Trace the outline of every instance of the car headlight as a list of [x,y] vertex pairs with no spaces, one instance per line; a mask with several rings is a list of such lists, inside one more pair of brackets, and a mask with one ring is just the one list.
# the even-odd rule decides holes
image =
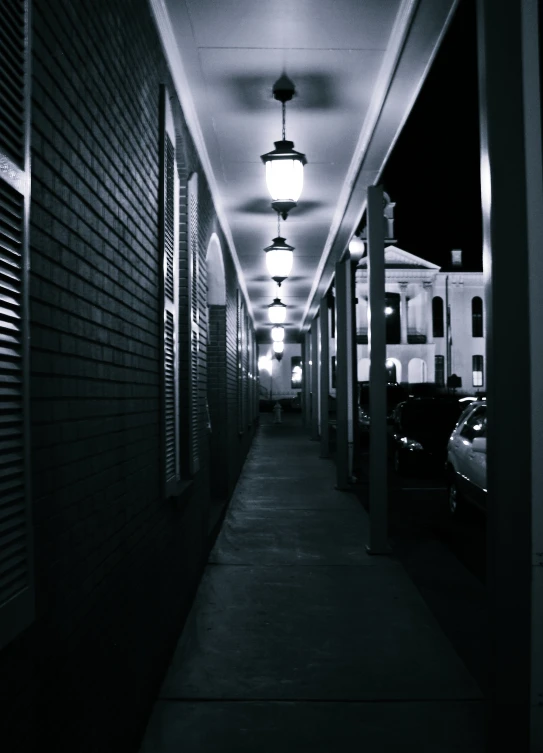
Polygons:
[[404,448],[410,450],[424,450],[423,446],[415,440],[403,436],[400,440],[401,443]]

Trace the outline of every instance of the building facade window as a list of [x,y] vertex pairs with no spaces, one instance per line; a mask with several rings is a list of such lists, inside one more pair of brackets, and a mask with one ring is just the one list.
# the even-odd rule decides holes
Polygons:
[[484,360],[482,355],[474,355],[472,358],[472,362],[473,384],[474,387],[482,387],[484,383]]
[[443,355],[435,355],[435,384],[438,386],[445,386],[445,360]]
[[472,337],[483,337],[483,302],[481,297],[477,296],[472,299]]
[[443,299],[439,296],[435,296],[432,301],[432,319],[433,337],[444,337],[444,308]]

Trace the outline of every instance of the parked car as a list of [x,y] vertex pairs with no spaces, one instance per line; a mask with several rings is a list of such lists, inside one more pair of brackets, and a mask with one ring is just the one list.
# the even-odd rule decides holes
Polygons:
[[455,516],[461,514],[465,502],[471,503],[484,510],[486,509],[486,420],[486,402],[481,400],[472,403],[463,413],[448,442],[447,457],[447,475],[449,510]]
[[[369,382],[358,382],[358,420],[359,426],[362,431],[367,431],[370,425],[369,404]],[[407,399],[409,395],[408,391],[400,384],[393,382],[387,383],[387,417],[390,417],[393,411],[399,402]]]
[[446,458],[448,441],[452,431],[465,408],[465,400],[450,396],[434,397],[413,398],[398,404],[393,413],[389,430],[389,451],[392,456],[396,472],[403,476],[415,471],[421,472],[438,470],[442,472]]

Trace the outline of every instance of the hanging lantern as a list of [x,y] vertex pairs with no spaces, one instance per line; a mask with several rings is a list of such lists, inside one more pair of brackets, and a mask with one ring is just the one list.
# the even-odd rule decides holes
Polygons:
[[284,340],[284,328],[281,326],[274,326],[271,330],[272,339],[274,343],[281,342],[285,341]]
[[264,249],[266,253],[266,263],[269,274],[277,283],[280,287],[282,281],[288,277],[291,271],[293,262],[293,252],[294,248],[286,243],[285,238],[279,236],[274,238],[272,244]]
[[276,357],[278,353],[282,354],[284,350],[284,342],[280,341],[274,341],[273,344],[273,350],[276,355]]
[[296,206],[303,187],[303,168],[307,161],[305,155],[294,150],[294,142],[285,139],[286,102],[291,100],[295,91],[294,83],[284,75],[275,83],[273,91],[274,98],[282,103],[282,140],[274,142],[276,148],[260,157],[266,166],[266,180],[268,189],[272,198],[272,206],[285,221],[289,211]]
[[260,157],[266,166],[266,183],[272,199],[272,207],[286,220],[290,210],[296,206],[301,194],[303,186],[303,167],[307,162],[305,155],[295,150],[293,141],[283,140],[274,142],[276,148]]
[[269,321],[273,324],[281,324],[285,322],[286,316],[286,310],[287,306],[281,302],[281,301],[277,296],[273,301],[268,307],[268,311]]

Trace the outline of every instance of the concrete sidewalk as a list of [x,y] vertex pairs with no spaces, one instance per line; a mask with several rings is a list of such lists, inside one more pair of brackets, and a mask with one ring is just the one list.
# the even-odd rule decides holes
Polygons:
[[241,753],[363,751],[367,753],[482,753],[485,747],[482,692],[439,627],[402,565],[392,557],[370,557],[364,549],[368,539],[368,516],[354,494],[335,491],[335,464],[318,458],[319,444],[310,442],[298,416],[284,415],[285,423],[274,426],[267,414],[262,414],[262,424],[244,468],[148,726],[140,753]]

